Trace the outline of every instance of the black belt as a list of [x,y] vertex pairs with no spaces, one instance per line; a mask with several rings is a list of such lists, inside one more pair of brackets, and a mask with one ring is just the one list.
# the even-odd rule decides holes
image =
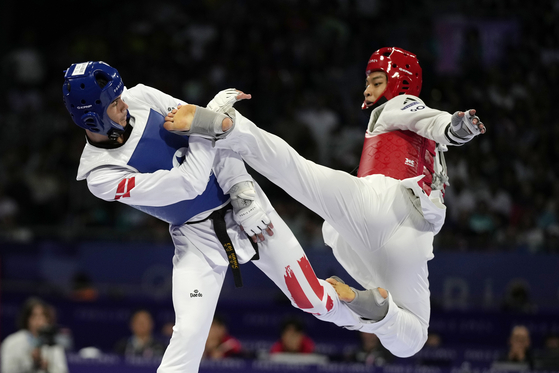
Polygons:
[[[212,212],[208,217],[200,221],[188,222],[185,224],[194,224],[203,222],[209,219],[213,220],[213,228],[227,255],[234,279],[235,287],[242,287],[243,285],[239,264],[236,252],[229,236],[227,233],[225,220],[224,218],[226,211],[232,208],[231,204],[228,204],[220,209]],[[258,245],[249,238],[250,241],[256,253],[251,260],[258,260],[259,258]]]

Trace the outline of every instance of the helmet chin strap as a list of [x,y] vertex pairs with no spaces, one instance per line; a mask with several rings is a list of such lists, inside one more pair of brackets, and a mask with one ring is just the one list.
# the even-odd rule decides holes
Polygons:
[[108,136],[110,140],[116,142],[121,135],[125,131],[121,131],[114,128],[113,128],[108,132],[107,136]]
[[369,107],[368,108],[365,101],[364,101],[361,108],[362,108],[362,110],[370,109],[374,109],[379,106],[387,102],[388,101],[386,97],[383,94],[374,104]]

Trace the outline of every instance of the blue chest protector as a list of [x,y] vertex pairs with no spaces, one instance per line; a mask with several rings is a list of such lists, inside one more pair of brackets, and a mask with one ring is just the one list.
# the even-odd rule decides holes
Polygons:
[[[184,161],[184,155],[180,155],[179,149],[187,150],[188,146],[188,137],[184,137],[168,132],[163,126],[165,117],[151,109],[143,135],[130,159],[128,164],[142,173],[152,173],[158,170],[171,170],[173,166],[173,157],[179,165]],[[206,188],[202,194],[191,200],[185,200],[170,205],[154,207],[155,206],[130,205],[133,207],[171,224],[176,225],[181,225],[199,213],[213,209],[222,205],[229,199],[229,195],[225,195],[219,186],[216,177],[212,173]]]

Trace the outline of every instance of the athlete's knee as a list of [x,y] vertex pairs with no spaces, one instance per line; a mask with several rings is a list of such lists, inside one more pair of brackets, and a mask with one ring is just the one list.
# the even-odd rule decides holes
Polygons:
[[418,345],[418,349],[416,352],[416,353],[423,348],[427,341],[428,337],[428,327],[424,326],[422,326],[422,332]]
[[408,343],[402,344],[402,348],[399,350],[391,351],[394,355],[400,358],[408,358],[418,353],[424,346],[427,340],[428,335],[427,328],[422,326],[420,332],[417,336],[417,339],[408,341]]

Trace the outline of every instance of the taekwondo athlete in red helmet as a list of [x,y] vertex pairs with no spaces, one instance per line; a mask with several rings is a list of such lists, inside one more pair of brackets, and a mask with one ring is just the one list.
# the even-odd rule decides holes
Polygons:
[[[427,262],[433,258],[433,239],[444,223],[445,207],[442,202],[442,192],[447,179],[440,152],[446,145],[462,145],[486,130],[473,110],[450,113],[429,108],[416,96],[421,90],[421,69],[415,55],[398,48],[383,48],[373,54],[367,65],[364,108],[376,106],[371,115],[358,177],[311,162],[302,157],[282,139],[261,129],[231,107],[235,101],[251,97],[234,90],[223,90],[213,100],[222,104],[213,110],[231,113],[236,119],[236,126],[227,139],[217,143],[216,147],[226,147],[240,154],[246,163],[324,219],[323,236],[326,244],[331,247],[336,258],[353,278],[366,290],[352,289],[336,277],[327,280],[358,317],[359,325],[345,325],[349,328],[376,334],[386,348],[398,357],[408,357],[418,352],[426,342],[430,313],[428,271]],[[179,127],[182,121],[179,109],[173,123]]]

